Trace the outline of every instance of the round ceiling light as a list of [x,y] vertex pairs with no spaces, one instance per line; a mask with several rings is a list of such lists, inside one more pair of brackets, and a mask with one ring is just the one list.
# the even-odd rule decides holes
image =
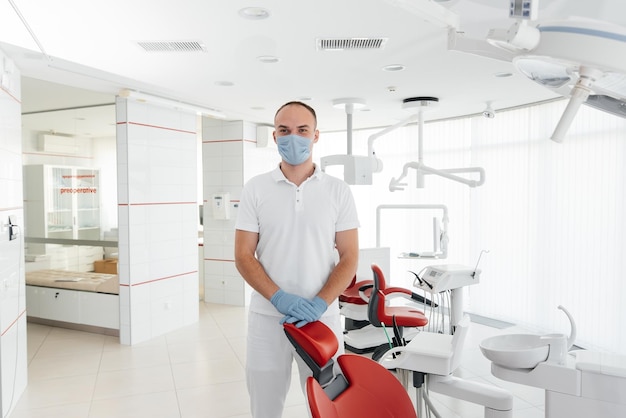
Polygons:
[[260,20],[268,18],[271,15],[267,9],[259,7],[247,7],[239,10],[239,15],[244,18],[254,20]]
[[383,71],[391,72],[395,72],[402,71],[406,68],[404,65],[400,64],[391,64],[393,65],[388,65],[384,67],[383,66]]
[[264,56],[258,56],[257,59],[259,62],[264,63],[276,63],[280,61],[279,57],[266,55]]

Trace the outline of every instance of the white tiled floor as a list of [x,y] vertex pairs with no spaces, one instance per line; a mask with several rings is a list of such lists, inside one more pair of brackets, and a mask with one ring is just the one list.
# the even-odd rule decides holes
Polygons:
[[[200,319],[198,323],[135,346],[123,346],[113,337],[34,324],[28,324],[29,384],[9,418],[109,418],[113,417],[214,418],[232,417],[250,418],[244,374],[246,322],[246,308],[200,303]],[[489,371],[489,362],[481,355],[478,345],[481,340],[504,331],[478,324],[472,322],[466,342],[463,363],[458,373],[465,378],[487,382],[503,387],[515,395],[514,418],[543,418],[544,395],[542,390],[502,381],[492,376]],[[484,416],[483,407],[438,395],[432,394],[436,406],[444,418],[479,418]],[[297,378],[293,378],[283,418],[300,418],[308,416]]]

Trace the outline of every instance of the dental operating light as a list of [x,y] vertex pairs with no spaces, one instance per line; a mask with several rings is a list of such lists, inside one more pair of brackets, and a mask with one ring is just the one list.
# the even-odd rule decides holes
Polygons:
[[333,155],[321,157],[320,162],[320,167],[323,172],[328,166],[337,165],[343,166],[344,170],[344,180],[347,184],[354,185],[372,185],[372,173],[382,170],[382,163],[374,157],[353,155],[352,152],[352,119],[354,110],[365,107],[365,100],[357,98],[341,98],[333,101],[333,106],[345,109],[347,120],[347,155]]
[[467,38],[453,25],[448,26],[448,49],[455,50],[503,61],[513,62],[517,69],[531,80],[565,97],[569,97],[569,102],[550,138],[557,143],[562,142],[581,104],[585,104],[621,117],[626,117],[626,40],[626,27],[603,21],[577,18],[550,22],[538,20],[538,0],[509,0],[509,17],[516,20],[509,29],[491,29],[484,40]]
[[352,113],[356,106],[363,107],[365,102],[361,99],[349,98],[337,99],[333,103],[337,107],[345,107],[347,118],[347,136],[348,140],[347,155],[334,155],[322,157],[320,161],[321,170],[325,171],[326,167],[333,165],[342,165],[344,168],[344,180],[347,184],[354,185],[369,185],[373,184],[373,173],[377,173],[382,171],[383,165],[382,161],[376,157],[373,147],[374,141],[384,135],[396,129],[416,120],[417,115],[412,115],[407,118],[372,135],[368,139],[368,154],[365,156],[352,155]]
[[[389,191],[403,190],[407,183],[401,182],[408,174],[408,170],[411,168],[416,170],[416,188],[423,188],[425,185],[425,175],[435,175],[464,184],[470,187],[476,187],[482,185],[485,180],[485,170],[481,167],[475,167],[436,169],[425,165],[423,161],[423,127],[424,123],[423,112],[434,105],[438,103],[438,98],[432,97],[415,97],[413,98],[404,99],[403,103],[405,108],[413,108],[417,110],[418,120],[418,161],[409,162],[404,165],[401,175],[397,178],[392,178],[389,184]],[[463,177],[457,174],[478,173],[479,177],[478,180]]]
[[599,97],[593,103],[602,110],[626,106],[626,41],[626,28],[598,21],[569,19],[565,21],[546,23],[538,25],[542,41],[529,53],[514,58],[513,62],[522,73],[532,80],[565,96],[569,95],[570,100],[550,139],[556,142],[562,142],[581,104],[585,103],[592,94]]

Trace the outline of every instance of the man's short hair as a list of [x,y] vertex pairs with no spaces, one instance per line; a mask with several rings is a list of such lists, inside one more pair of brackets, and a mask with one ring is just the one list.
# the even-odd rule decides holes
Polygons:
[[315,110],[309,105],[300,101],[291,101],[286,103],[279,107],[275,114],[275,118],[282,109],[288,106],[293,105],[297,105],[301,106],[305,108],[313,115],[315,124],[315,130],[317,126],[317,118]]

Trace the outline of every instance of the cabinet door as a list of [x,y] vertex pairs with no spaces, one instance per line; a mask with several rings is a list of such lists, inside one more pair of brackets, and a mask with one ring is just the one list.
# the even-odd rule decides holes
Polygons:
[[80,323],[88,325],[96,326],[113,329],[120,329],[119,316],[119,295],[86,292],[82,292],[80,302]]
[[78,322],[80,315],[80,309],[79,296],[80,292],[76,291],[61,289],[41,288],[42,291],[39,298],[40,304],[40,317],[53,320],[68,322]]
[[81,239],[90,239],[95,240],[100,239],[100,217],[99,178],[98,171],[90,169],[76,169],[75,176],[75,188],[76,208],[75,217],[76,238]]
[[46,198],[45,199],[45,210],[47,222],[47,237],[52,238],[59,238],[70,239],[74,238],[74,200],[73,196],[74,192],[74,183],[72,169],[61,167],[46,167],[44,178]]

